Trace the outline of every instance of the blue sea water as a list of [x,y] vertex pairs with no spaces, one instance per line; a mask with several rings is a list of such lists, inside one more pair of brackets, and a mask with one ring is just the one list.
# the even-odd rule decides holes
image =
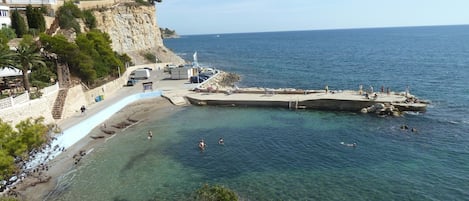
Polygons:
[[[331,90],[356,89],[361,84],[379,89],[382,85],[394,91],[404,91],[408,85],[412,94],[432,102],[426,113],[410,113],[400,117],[381,117],[356,113],[265,108],[199,107],[180,108],[168,118],[144,122],[137,127],[132,127],[96,149],[77,169],[64,176],[60,184],[61,189],[48,199],[59,200],[190,200],[192,193],[204,183],[224,185],[235,191],[242,200],[469,200],[469,118],[467,114],[469,105],[469,26],[441,26],[437,27],[420,27],[256,33],[184,36],[178,39],[166,39],[165,45],[191,62],[193,53],[197,50],[199,62],[242,75],[239,87],[252,87],[322,89],[327,84]],[[198,152],[197,143],[202,137],[209,144],[205,152]],[[399,129],[404,124],[417,129],[416,133]],[[148,129],[153,130],[154,139],[148,142],[145,134]],[[340,142],[359,144],[356,148],[344,146]],[[225,138],[225,145],[217,145],[218,137]]]

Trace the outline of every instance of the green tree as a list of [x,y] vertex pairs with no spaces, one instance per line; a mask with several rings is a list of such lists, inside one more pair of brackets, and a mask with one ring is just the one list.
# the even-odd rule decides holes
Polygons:
[[15,62],[15,66],[22,71],[23,75],[23,84],[26,91],[30,92],[30,85],[29,80],[28,71],[33,69],[35,65],[41,65],[45,66],[45,61],[44,63],[45,58],[39,53],[39,49],[30,35],[24,35],[22,40],[16,52],[13,57],[13,61]]
[[17,198],[13,197],[0,197],[0,201],[19,201]]
[[29,4],[26,8],[26,15],[28,23],[29,28],[38,30],[40,32],[44,32],[46,27],[45,26],[45,18],[44,18],[42,10],[39,8],[34,8],[30,5]]
[[[57,79],[55,68],[56,67],[54,63],[50,62],[46,62],[46,66],[42,66],[42,65],[37,66],[35,70],[30,73],[31,85],[36,87],[43,88],[49,86],[49,84],[51,80],[51,78],[55,80]],[[51,68],[53,67],[54,69]]]
[[16,38],[16,34],[14,29],[7,27],[2,28],[0,30],[0,34],[4,36],[8,39],[8,41],[14,38]]
[[16,35],[21,38],[23,35],[27,33],[27,29],[26,24],[23,17],[21,17],[21,16],[17,10],[13,10],[12,14],[11,15],[11,19],[12,27],[15,31]]
[[40,34],[40,39],[42,46],[46,51],[51,52],[57,54],[57,58],[60,63],[69,63],[72,59],[77,57],[79,55],[80,51],[77,45],[74,43],[69,42],[65,36],[59,34],[54,36],[50,36],[46,34]]
[[37,20],[39,19],[36,19],[34,14],[34,10],[31,4],[30,4],[26,6],[26,17],[29,29],[30,28],[37,28],[37,23],[38,25]]
[[47,141],[47,137],[48,127],[43,124],[45,118],[41,117],[33,120],[29,118],[23,121],[16,125],[18,132],[22,134],[18,137],[21,142],[21,143],[26,145],[27,147],[26,151],[32,150],[38,148],[44,143]]
[[197,201],[237,201],[238,199],[237,195],[231,190],[225,187],[219,185],[215,185],[211,186],[207,184],[204,184],[203,186],[196,191],[194,196],[193,199]]
[[89,29],[93,29],[96,28],[96,23],[97,23],[96,19],[91,10],[86,10],[84,11],[83,12],[83,19],[85,24]]
[[40,40],[45,50],[49,52],[53,52],[57,54],[58,62],[68,64],[70,69],[71,73],[79,77],[86,82],[93,82],[96,78],[96,72],[93,68],[94,62],[92,58],[88,55],[80,51],[79,47],[74,43],[68,42],[66,38],[62,35],[49,36],[45,34],[40,34]]
[[13,65],[14,65],[14,60],[13,62],[12,58],[15,54],[13,52],[6,48],[1,48],[0,46],[0,70],[4,68],[7,68]]
[[49,129],[44,123],[44,119],[42,116],[41,118],[33,119],[30,118],[20,122],[15,126],[17,130],[14,130],[8,123],[4,122],[0,119],[0,180],[6,178],[15,172],[16,172],[18,167],[15,166],[14,159],[16,157],[21,157],[24,159],[28,159],[28,153],[32,150],[39,147],[46,142]]
[[82,52],[88,55],[93,59],[94,65],[93,65],[96,72],[96,76],[99,78],[105,77],[111,74],[117,75],[117,67],[120,67],[120,69],[123,69],[124,65],[123,61],[119,59],[119,58],[112,49],[111,44],[112,42],[108,34],[95,29],[85,34],[81,34],[77,36],[76,42]]
[[10,141],[12,140],[13,135],[15,132],[11,126],[8,123],[4,122],[0,119],[0,180],[2,180],[8,176],[9,174],[15,170],[14,162],[14,158],[10,154],[9,146],[8,146]]
[[15,169],[14,162],[14,158],[7,153],[5,149],[0,149],[0,180],[3,180],[9,176]]
[[14,64],[12,58],[14,54],[13,53],[9,48],[9,47],[7,44],[8,40],[9,41],[7,37],[1,33],[0,34],[0,70],[4,68],[12,66]]
[[74,28],[77,33],[81,33],[79,22],[78,24],[77,18],[81,18],[82,17],[82,13],[80,9],[71,1],[65,1],[63,6],[59,8],[57,13],[59,21],[59,26],[63,29],[67,29]]
[[108,34],[94,29],[86,33],[78,34],[75,43],[68,42],[64,36],[58,35],[52,37],[41,33],[40,40],[45,50],[49,52],[57,53],[60,63],[67,63],[72,74],[78,77],[83,81],[89,84],[95,84],[95,81],[99,78],[105,78],[111,75],[118,76],[118,69],[124,70],[124,63],[132,61],[128,55],[120,55],[112,50],[111,44],[112,42]]

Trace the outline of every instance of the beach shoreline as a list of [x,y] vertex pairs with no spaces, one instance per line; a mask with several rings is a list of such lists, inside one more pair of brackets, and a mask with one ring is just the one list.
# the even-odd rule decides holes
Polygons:
[[[95,147],[104,146],[107,140],[122,134],[127,127],[134,126],[146,121],[149,117],[161,119],[173,114],[180,107],[172,105],[167,99],[160,97],[147,99],[137,101],[126,106],[108,119],[104,120],[104,123],[100,126],[93,128],[91,132],[53,159],[47,162],[47,170],[36,173],[25,178],[17,184],[11,189],[12,193],[22,200],[47,200],[60,192],[56,192],[58,182],[61,176],[66,174],[80,167],[80,159],[86,160],[87,155],[92,153]],[[125,122],[132,123],[127,126],[122,128],[117,128],[113,126]],[[105,134],[102,129],[116,131],[112,134]],[[129,122],[129,119],[139,121],[133,122]],[[103,136],[98,138],[95,136]],[[85,155],[80,154],[85,152]]]

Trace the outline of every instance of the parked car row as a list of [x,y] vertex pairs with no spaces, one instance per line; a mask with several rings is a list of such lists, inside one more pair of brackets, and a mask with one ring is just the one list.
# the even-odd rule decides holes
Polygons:
[[190,82],[193,83],[201,83],[205,81],[211,77],[209,76],[210,75],[200,74],[196,76],[191,76],[190,78]]

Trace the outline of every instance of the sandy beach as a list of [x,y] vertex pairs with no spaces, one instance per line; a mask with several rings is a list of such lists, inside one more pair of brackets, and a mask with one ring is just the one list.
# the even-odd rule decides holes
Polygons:
[[[103,123],[92,130],[84,137],[66,149],[54,158],[48,161],[42,166],[38,167],[40,170],[26,177],[14,186],[10,191],[10,195],[15,195],[22,200],[47,200],[47,196],[55,190],[59,177],[73,170],[80,165],[79,159],[87,160],[85,153],[92,154],[92,150],[98,146],[105,146],[106,141],[111,138],[116,137],[126,129],[131,126],[136,126],[140,123],[146,121],[151,116],[152,119],[166,117],[181,107],[173,104],[167,99],[163,97],[155,97],[157,98],[144,99],[131,103],[107,119],[102,119]],[[78,123],[83,121],[107,107],[130,95],[142,92],[142,86],[137,85],[132,87],[125,87],[110,96],[105,100],[88,106],[86,115],[81,115],[77,110],[77,114],[73,117],[61,120],[58,124],[62,130],[67,129]],[[186,80],[174,80],[168,79],[170,76],[162,71],[152,71],[149,81],[153,81],[157,89],[162,91],[166,94],[170,94],[174,97],[182,97],[187,93],[189,88],[194,87]]]
[[[98,146],[105,146],[106,140],[113,137],[117,137],[122,133],[125,128],[119,128],[113,127],[123,122],[133,123],[128,126],[138,126],[138,124],[147,120],[149,115],[156,116],[159,118],[164,118],[176,111],[177,106],[172,105],[166,98],[155,98],[138,101],[127,106],[109,119],[106,120],[104,124],[93,129],[87,136],[52,160],[48,162],[48,171],[41,171],[41,173],[26,177],[22,182],[16,185],[16,189],[12,189],[17,193],[19,199],[26,200],[47,200],[47,196],[53,192],[56,187],[58,179],[63,175],[79,166],[80,162],[75,163],[80,151],[87,153],[91,150]],[[113,134],[106,134],[101,130],[104,129],[116,132]],[[86,155],[80,158],[86,161]],[[137,122],[129,122],[129,120],[137,120]],[[103,137],[93,139],[93,137],[100,136]],[[103,127],[105,123],[106,128]]]

